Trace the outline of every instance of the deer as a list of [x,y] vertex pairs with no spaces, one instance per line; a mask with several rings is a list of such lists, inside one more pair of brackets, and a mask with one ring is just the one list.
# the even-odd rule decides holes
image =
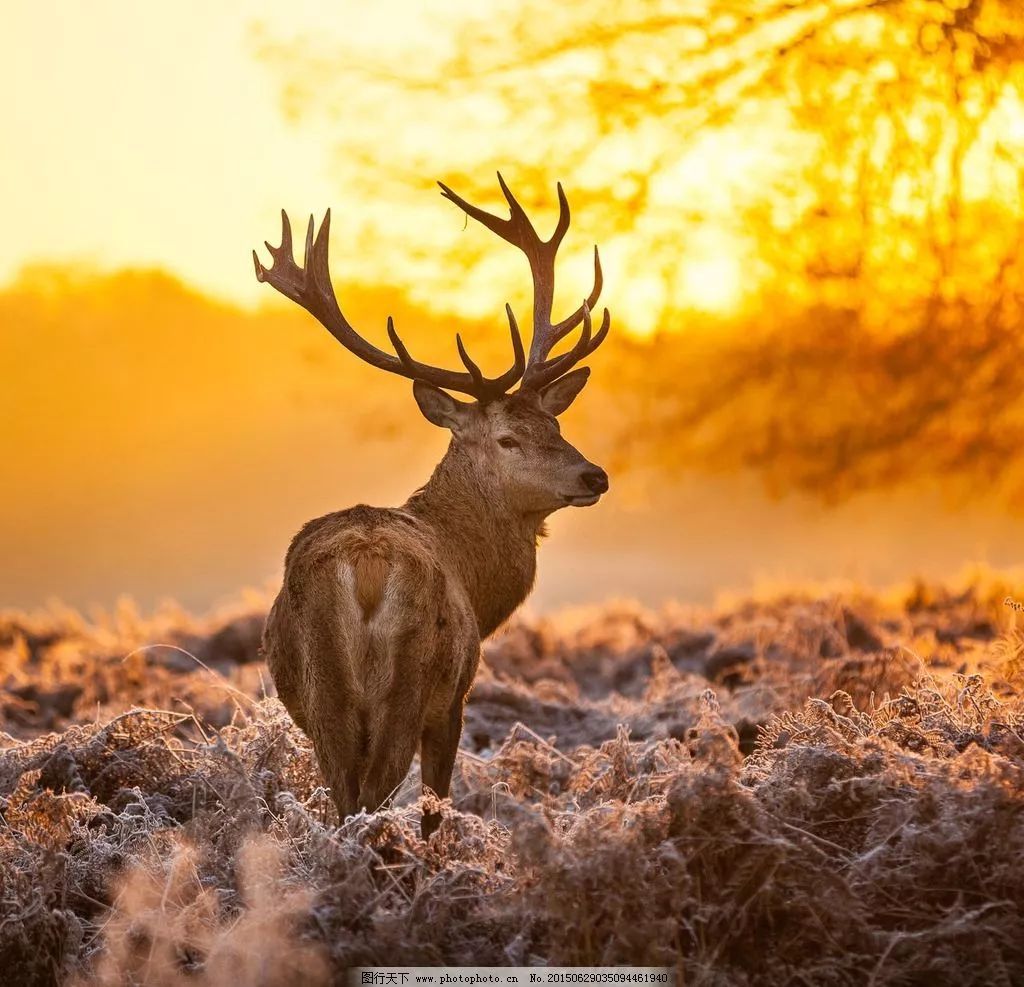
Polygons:
[[[353,328],[338,306],[328,266],[329,208],[317,232],[310,216],[302,267],[294,260],[289,216],[283,209],[281,246],[266,244],[272,263],[266,268],[253,250],[256,276],[315,317],[344,348],[373,367],[412,381],[413,397],[427,422],[451,431],[450,445],[430,477],[400,508],[379,508],[361,504],[311,520],[293,537],[286,554],[281,588],[267,616],[261,646],[281,702],[312,745],[341,822],[360,811],[375,812],[390,800],[420,752],[422,791],[434,793],[421,819],[422,838],[428,840],[441,823],[440,803],[448,797],[463,726],[464,709],[480,662],[481,642],[503,625],[529,594],[535,581],[537,549],[548,517],[560,508],[592,506],[609,488],[608,475],[561,436],[558,420],[589,380],[590,368],[580,365],[607,337],[611,323],[608,308],[596,333],[590,315],[604,285],[598,247],[594,246],[594,287],[579,307],[562,321],[552,322],[555,257],[571,221],[568,203],[560,182],[557,187],[559,215],[552,237],[543,240],[499,173],[498,180],[511,214],[506,220],[469,203],[439,181],[442,195],[497,236],[525,253],[533,281],[533,327],[528,354],[510,304],[504,306],[511,334],[512,366],[494,379],[485,376],[457,333],[456,345],[464,370],[443,369],[414,360],[389,317],[386,330],[395,354],[381,350]],[[553,357],[555,344],[579,330],[569,349]]]

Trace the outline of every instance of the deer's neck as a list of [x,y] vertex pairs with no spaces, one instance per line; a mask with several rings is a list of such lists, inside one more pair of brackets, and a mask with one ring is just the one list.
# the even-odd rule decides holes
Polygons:
[[529,593],[535,578],[537,541],[542,533],[544,516],[518,514],[509,506],[503,492],[474,469],[467,455],[451,446],[427,484],[410,498],[404,508],[427,521],[434,529],[449,563],[462,582],[475,612],[481,639],[489,635],[512,614]]

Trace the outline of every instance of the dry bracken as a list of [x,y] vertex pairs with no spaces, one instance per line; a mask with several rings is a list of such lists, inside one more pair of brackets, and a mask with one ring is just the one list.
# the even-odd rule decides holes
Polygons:
[[[429,844],[419,836],[416,777],[407,779],[392,808],[339,821],[308,742],[272,695],[256,656],[258,612],[85,622],[68,614],[9,615],[0,622],[3,728],[0,752],[0,969],[23,985],[202,984],[250,984],[331,983],[352,964],[669,964],[693,984],[1015,983],[1024,974],[1024,716],[1014,610],[1003,605],[1008,588],[993,580],[956,591],[925,585],[896,596],[787,594],[706,610],[646,611],[624,603],[562,618],[518,619],[485,647],[443,823]],[[164,643],[122,660],[150,639]]]

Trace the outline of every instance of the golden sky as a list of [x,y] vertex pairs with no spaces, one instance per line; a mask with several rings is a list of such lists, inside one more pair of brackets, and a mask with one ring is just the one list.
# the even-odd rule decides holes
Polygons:
[[[0,38],[0,83],[9,95],[0,109],[5,145],[0,161],[0,187],[7,230],[0,240],[0,283],[10,282],[24,265],[39,261],[68,261],[105,269],[156,266],[221,299],[246,305],[275,299],[253,278],[249,249],[278,236],[278,210],[284,205],[300,225],[309,212],[334,207],[333,262],[336,280],[399,284],[418,303],[475,317],[499,316],[506,296],[525,306],[528,289],[520,259],[477,229],[463,238],[464,217],[438,197],[433,174],[383,186],[376,197],[350,184],[341,146],[368,144],[389,157],[417,139],[414,110],[389,104],[368,88],[339,113],[285,112],[296,93],[271,52],[289,48],[336,54],[377,66],[422,64],[427,72],[458,39],[452,20],[471,19],[502,4],[447,3],[442,10],[410,0],[276,3],[258,0],[162,4],[104,0],[84,4],[3,2],[5,30]],[[629,245],[648,237],[670,236],[678,208],[699,197],[702,209],[728,215],[734,186],[769,170],[774,148],[713,133],[696,141],[687,159],[653,193],[666,210],[639,218],[636,227],[601,237],[608,300],[636,333],[651,333],[671,296],[710,312],[728,311],[751,285],[748,249],[723,223],[704,224],[686,243],[686,261],[666,272],[629,259]],[[561,262],[560,289],[567,305],[587,289],[593,232],[578,211]],[[598,179],[629,166],[637,147],[595,148]],[[443,140],[466,140],[468,165],[481,130],[454,119]],[[427,94],[432,110],[426,139],[433,140],[436,111],[446,94]],[[554,188],[537,226],[554,222]],[[505,173],[515,185],[516,165],[510,158]],[[495,185],[488,207],[501,208]],[[476,263],[470,265],[456,252],[465,249]],[[709,162],[714,162],[715,182],[709,185]]]
[[[0,2],[0,134],[0,365],[20,368],[0,394],[0,455],[18,481],[0,489],[0,539],[13,559],[0,580],[0,599],[28,606],[53,593],[81,603],[131,591],[150,601],[167,592],[195,604],[274,574],[288,538],[305,519],[354,502],[399,503],[428,473],[446,438],[417,417],[407,383],[369,370],[254,275],[250,250],[277,239],[282,205],[298,225],[332,207],[331,265],[339,297],[352,322],[382,346],[389,312],[418,356],[454,365],[457,328],[490,373],[504,360],[506,298],[528,332],[531,282],[523,258],[439,196],[437,178],[493,212],[504,208],[493,173],[499,166],[545,236],[556,223],[555,180],[564,180],[574,218],[559,257],[557,311],[573,309],[591,285],[592,243],[599,242],[614,336],[597,357],[587,395],[567,416],[567,433],[616,477],[607,504],[555,522],[547,601],[623,592],[696,594],[786,559],[814,558],[813,574],[848,573],[841,559],[858,557],[869,575],[927,568],[922,542],[954,524],[941,506],[914,514],[914,545],[886,541],[913,513],[915,491],[872,542],[864,512],[736,494],[736,511],[700,471],[766,475],[772,491],[838,495],[956,476],[987,496],[1008,483],[1018,511],[1024,500],[1019,342],[1024,274],[1024,64],[1006,38],[1024,37],[1017,14],[932,45],[916,21],[955,16],[954,5],[901,3],[842,23],[786,62],[772,34],[754,57],[729,45],[731,0],[553,5],[550,21],[536,14],[544,0],[323,2],[274,0]],[[933,559],[938,570],[1019,544],[1019,526],[990,528],[984,511]],[[571,586],[581,550],[607,534],[600,586]],[[810,0],[792,9],[800,16],[857,8],[859,0]],[[753,531],[786,532],[786,545],[749,550]],[[709,544],[710,518],[727,516],[732,542]],[[622,343],[664,329],[657,351]],[[757,63],[775,71],[736,94]],[[831,537],[818,537],[813,519],[839,518]],[[645,502],[638,475],[659,491],[660,507]],[[654,19],[656,27],[632,34],[622,24]],[[636,578],[616,575],[631,551]],[[683,25],[659,27],[662,8]]]
[[156,265],[219,297],[245,302],[267,299],[268,291],[254,279],[249,248],[275,236],[281,205],[300,215],[338,202],[338,189],[328,178],[329,150],[338,128],[313,122],[298,128],[287,125],[281,112],[279,83],[257,57],[260,36],[356,39],[384,60],[406,45],[426,43],[431,31],[421,4],[391,0],[376,3],[248,0],[184,0],[170,4],[116,0],[70,2],[3,0],[0,39],[0,131],[4,135],[0,166],[0,187],[5,229],[0,241],[0,281],[9,281],[27,261],[65,259],[109,267]]
[[[689,127],[689,114],[706,109],[702,89],[691,107],[659,117],[657,87],[643,91],[636,121],[607,126],[623,102],[612,85],[664,76],[683,84],[705,64],[697,50],[686,52],[689,35],[649,38],[622,50],[609,41],[561,59],[542,59],[522,77],[530,99],[519,105],[504,103],[471,80],[460,87],[448,75],[460,61],[510,51],[522,2],[458,0],[437,6],[406,0],[274,3],[269,0],[184,1],[173,5],[116,0],[32,4],[2,0],[5,30],[0,38],[1,125],[5,140],[0,169],[5,234],[0,240],[0,284],[31,261],[73,261],[101,268],[159,266],[216,297],[244,304],[277,299],[253,277],[249,249],[278,236],[278,210],[285,205],[300,226],[308,214],[333,207],[332,263],[336,280],[395,287],[424,308],[501,321],[502,303],[529,304],[521,259],[474,225],[463,235],[464,217],[438,195],[434,179],[474,183],[485,207],[502,208],[491,171],[497,163],[516,189],[542,161],[544,188],[560,176],[576,209],[559,268],[559,302],[574,306],[589,284],[590,244],[600,240],[609,302],[620,329],[640,335],[678,326],[677,314],[688,309],[727,315],[756,297],[763,276],[789,250],[789,227],[814,205],[801,169],[809,152],[806,132],[796,125],[784,82],[762,88],[729,123]],[[1009,83],[963,164],[963,199],[987,199],[1019,209],[1016,163],[1024,145],[1024,114],[1016,88]],[[911,173],[879,205],[891,219],[917,222],[934,204],[937,185],[917,185]],[[896,120],[920,144],[933,117],[951,134],[959,125],[918,93]],[[540,229],[554,222],[554,191],[534,188]],[[843,154],[890,155],[885,129],[876,129],[870,146],[844,149]],[[905,287],[908,272],[883,251],[873,263]],[[709,26],[725,7],[703,0],[685,10]],[[854,221],[833,246],[841,261],[864,232]],[[843,25],[863,42],[877,26],[867,18]],[[874,57],[866,73],[890,77],[898,63]],[[917,244],[889,237],[913,261]],[[827,139],[833,122],[825,111],[817,137]],[[632,200],[638,180],[646,183],[642,208]],[[829,231],[820,231],[816,242],[827,255]],[[601,17],[624,17],[623,10],[600,8]],[[839,32],[832,43],[842,49],[849,38]],[[531,55],[544,46],[526,41]]]

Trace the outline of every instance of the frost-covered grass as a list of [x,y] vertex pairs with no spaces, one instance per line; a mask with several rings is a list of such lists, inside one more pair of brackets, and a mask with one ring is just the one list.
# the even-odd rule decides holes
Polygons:
[[468,709],[451,804],[434,840],[421,842],[415,766],[391,809],[337,823],[307,742],[275,699],[257,654],[261,601],[200,620],[173,609],[142,619],[129,608],[92,624],[69,612],[7,616],[0,624],[0,710],[0,975],[20,984],[277,984],[339,982],[344,967],[359,964],[669,964],[688,984],[1016,983],[1024,977],[1024,648],[1005,598],[1014,588],[993,578],[958,591],[921,585],[899,595],[793,593],[736,601],[708,611],[674,607],[655,614],[624,603],[514,624],[490,645]]

